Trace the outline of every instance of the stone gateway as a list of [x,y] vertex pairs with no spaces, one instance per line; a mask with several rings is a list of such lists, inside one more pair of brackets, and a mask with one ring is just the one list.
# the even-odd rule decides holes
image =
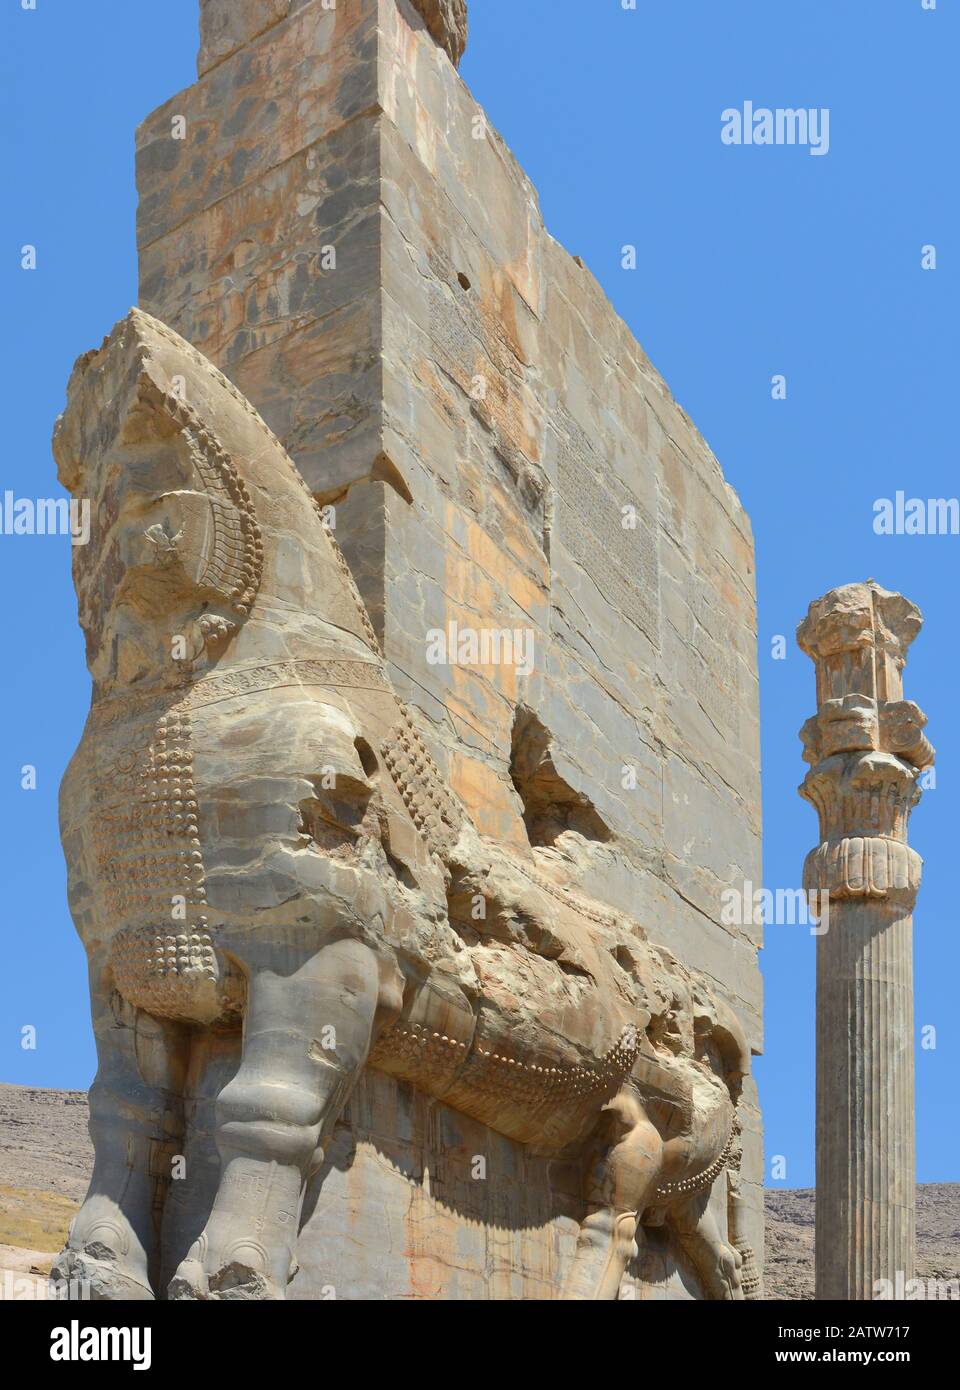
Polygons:
[[[738,1299],[760,1297],[762,1148],[750,1053],[760,1050],[759,923],[722,921],[723,889],[760,882],[756,627],[750,526],[718,466],[589,274],[545,233],[533,190],[476,105],[455,69],[467,37],[463,0],[202,1],[201,80],[146,122],[139,135],[141,304],[76,365],[54,445],[61,483],[92,509],[90,544],[74,549],[74,575],[94,690],[89,718],[62,787],[61,820],[72,914],[86,949],[99,1070],[91,1094],[93,1183],[53,1273],[107,1299]],[[437,659],[429,634],[475,633],[477,660]],[[490,657],[505,634],[519,638],[521,660]]]

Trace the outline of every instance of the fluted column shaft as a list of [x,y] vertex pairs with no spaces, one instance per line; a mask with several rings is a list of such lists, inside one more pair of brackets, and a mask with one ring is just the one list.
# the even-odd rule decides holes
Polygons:
[[915,1211],[912,917],[897,905],[852,897],[831,908],[829,931],[817,941],[817,1122],[816,1297],[829,1300],[871,1300],[878,1279],[889,1279],[895,1289],[898,1270],[906,1281],[914,1276]]

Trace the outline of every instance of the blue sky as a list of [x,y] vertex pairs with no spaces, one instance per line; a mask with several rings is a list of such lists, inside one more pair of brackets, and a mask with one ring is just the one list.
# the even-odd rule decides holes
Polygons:
[[[813,669],[791,637],[810,600],[837,584],[870,576],[919,603],[927,621],[907,668],[907,692],[926,709],[939,755],[938,782],[914,816],[912,841],[928,861],[916,923],[917,1023],[937,1028],[937,1049],[917,1051],[918,1160],[921,1181],[956,1181],[959,941],[951,881],[960,811],[957,727],[949,712],[959,673],[955,618],[960,537],[878,537],[871,526],[877,497],[953,497],[959,493],[954,409],[957,354],[956,7],[945,0],[930,12],[917,0],[640,0],[631,12],[617,0],[472,0],[472,34],[462,73],[538,187],[549,230],[588,265],[707,439],[752,517],[758,549],[766,884],[793,887],[817,832],[814,814],[795,794],[804,770],[796,731],[814,708]],[[134,127],[152,109],[195,78],[197,0],[38,0],[35,12],[6,0],[0,18],[0,110],[7,168],[0,217],[0,279],[5,435],[1,486],[28,498],[55,493],[49,437],[74,357],[100,340],[136,298]],[[0,584],[6,657],[0,725],[0,836],[3,880],[0,1081],[85,1087],[95,1066],[87,1015],[83,956],[69,920],[56,820],[57,783],[82,729],[88,695],[65,540],[0,537]],[[801,927],[770,927],[765,957],[767,1056],[758,1063],[769,1155],[786,1157],[786,1187],[813,1183],[814,941]],[[757,106],[830,108],[830,154],[818,159],[802,148],[724,146],[720,113],[749,99]],[[20,269],[20,248],[37,246],[37,271]],[[923,245],[937,245],[937,271],[921,270]],[[787,376],[787,400],[771,400],[771,377]],[[621,269],[621,248],[636,245],[638,269]],[[37,790],[22,790],[20,769],[37,766]],[[786,660],[771,659],[776,634],[790,638]],[[22,1026],[37,1028],[37,1049],[22,1050]]]

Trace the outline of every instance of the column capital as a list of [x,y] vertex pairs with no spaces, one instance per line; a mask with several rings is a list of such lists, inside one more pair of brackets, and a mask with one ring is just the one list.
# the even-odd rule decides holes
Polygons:
[[813,603],[797,634],[800,647],[813,659],[817,670],[817,713],[802,727],[803,755],[811,767],[798,791],[818,811],[821,844],[807,857],[804,886],[840,897],[887,898],[911,909],[919,888],[922,860],[907,844],[909,817],[921,794],[919,781],[922,770],[934,762],[934,750],[924,732],[926,717],[914,702],[903,699],[902,676],[907,650],[923,624],[919,609],[902,596],[883,589],[872,581],[839,587]]
[[797,629],[798,644],[814,661],[817,669],[818,706],[828,699],[856,693],[888,702],[902,698],[902,672],[908,649],[923,625],[919,609],[901,595],[883,589],[874,580],[840,586],[811,604],[807,616]]
[[855,694],[825,701],[816,715],[807,720],[800,731],[804,759],[813,766],[837,754],[873,751],[893,754],[920,770],[933,764],[935,757],[934,749],[924,733],[928,718],[913,701],[879,702],[869,697]]

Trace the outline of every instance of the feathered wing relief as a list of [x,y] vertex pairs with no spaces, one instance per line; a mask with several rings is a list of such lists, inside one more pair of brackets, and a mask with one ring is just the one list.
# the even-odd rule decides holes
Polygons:
[[[738,1101],[750,1054],[733,1013],[631,920],[556,883],[535,855],[482,837],[431,755],[413,712],[398,699],[352,576],[299,474],[261,418],[218,371],[161,323],[136,310],[76,370],[54,444],[63,483],[95,504],[92,544],[76,558],[76,580],[94,687],[92,713],[62,789],[62,825],[77,925],[89,954],[100,1067],[90,1102],[97,1170],[57,1271],[86,1278],[99,1298],[281,1299],[294,1273],[304,1191],[358,1077],[367,1065],[411,1085],[540,1154],[561,1156],[582,1169],[582,1225],[563,1291],[567,1298],[617,1298],[642,1224],[671,1223],[711,1299],[744,1298],[741,1255],[727,1237],[726,1201],[735,1211],[739,1157]],[[200,1143],[190,1126],[201,1111],[214,1114],[216,1152],[171,1184],[167,1159]]]

